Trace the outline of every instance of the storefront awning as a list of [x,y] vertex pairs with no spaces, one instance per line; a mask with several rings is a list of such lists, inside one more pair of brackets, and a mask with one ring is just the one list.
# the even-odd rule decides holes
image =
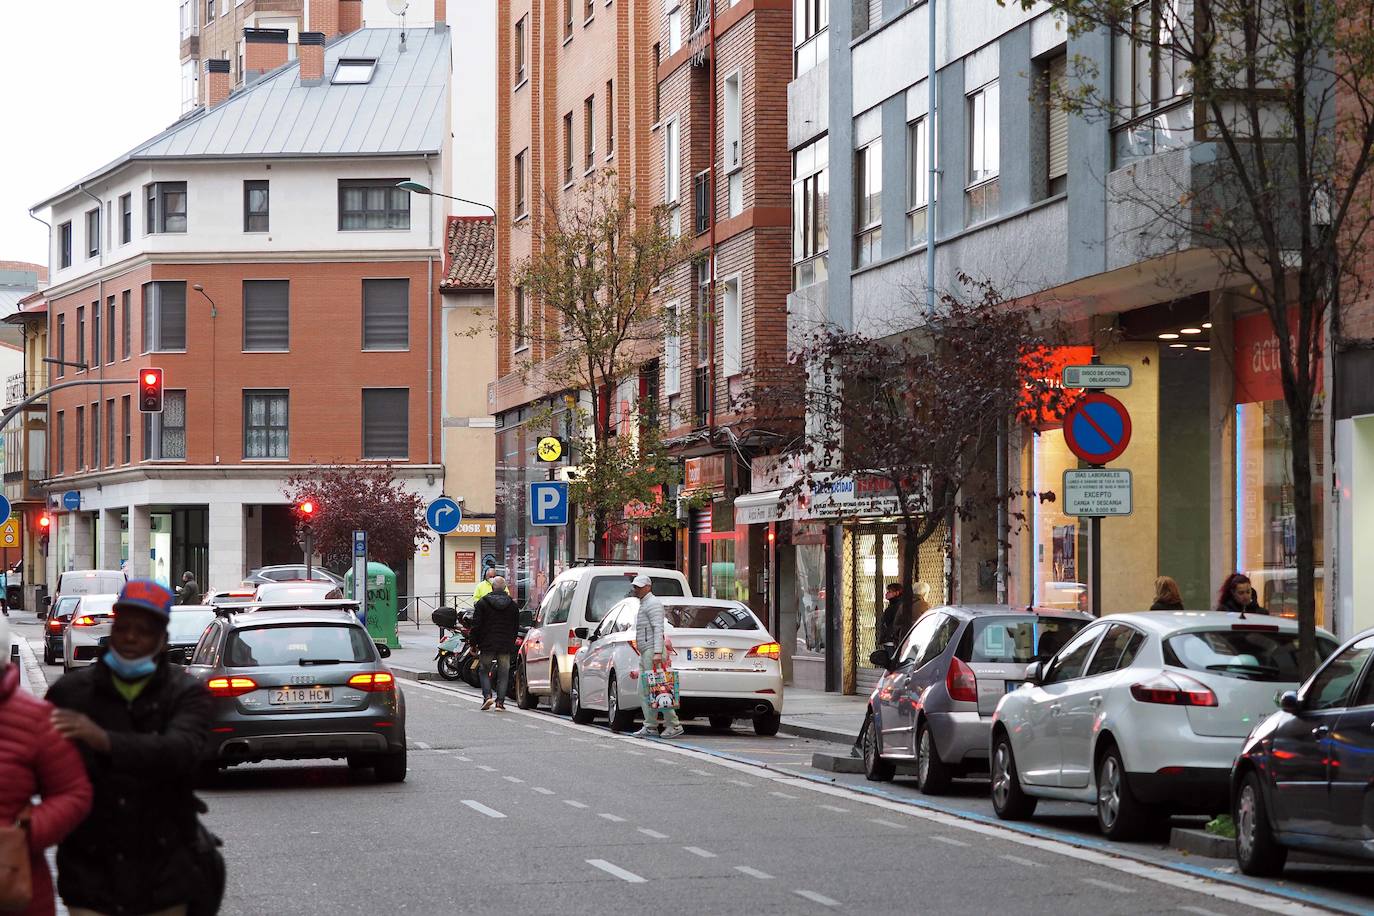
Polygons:
[[771,490],[740,495],[734,501],[736,525],[763,524],[784,519],[783,509],[780,498],[782,490]]

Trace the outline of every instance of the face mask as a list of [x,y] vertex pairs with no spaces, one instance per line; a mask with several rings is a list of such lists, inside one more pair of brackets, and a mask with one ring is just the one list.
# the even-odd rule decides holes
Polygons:
[[104,654],[103,659],[114,675],[125,681],[137,680],[151,675],[156,669],[156,653],[139,658],[127,659],[111,648]]

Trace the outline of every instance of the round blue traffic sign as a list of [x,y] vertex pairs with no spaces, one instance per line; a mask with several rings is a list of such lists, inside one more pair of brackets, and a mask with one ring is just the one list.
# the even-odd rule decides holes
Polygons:
[[9,519],[12,513],[12,505],[6,496],[0,495],[0,523]]
[[63,493],[62,498],[63,508],[69,511],[74,511],[79,510],[81,503],[80,491],[75,490],[68,490]]
[[1121,456],[1128,446],[1131,436],[1131,423],[1128,411],[1120,401],[1109,395],[1093,392],[1081,397],[1065,418],[1064,433],[1066,444],[1077,457],[1090,464],[1105,464]]
[[458,528],[462,520],[462,512],[461,507],[453,498],[442,496],[429,503],[426,512],[426,520],[429,527],[437,533],[442,535],[451,533]]

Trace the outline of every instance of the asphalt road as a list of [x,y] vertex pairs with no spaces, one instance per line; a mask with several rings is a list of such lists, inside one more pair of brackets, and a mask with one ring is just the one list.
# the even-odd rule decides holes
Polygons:
[[[1369,869],[1321,866],[1291,868],[1283,885],[1261,882],[1245,886],[1210,880],[1204,869],[1176,866],[1179,856],[1145,843],[1117,850],[1092,835],[1088,808],[1051,806],[1032,832],[1017,832],[987,820],[986,785],[971,783],[931,808],[908,783],[877,787],[858,777],[822,775],[806,766],[814,749],[834,747],[798,738],[759,739],[742,728],[728,736],[690,725],[688,736],[675,743],[631,739],[539,712],[483,712],[466,686],[406,683],[410,774],[403,785],[379,785],[336,762],[274,763],[233,768],[202,793],[211,808],[207,823],[225,839],[230,882],[225,914],[455,913],[470,912],[597,914],[660,912],[708,913],[909,912],[1085,914],[1315,912],[1309,905],[1265,894],[1265,887],[1295,888],[1347,912],[1374,908]],[[36,646],[38,629],[20,625],[16,629]]]

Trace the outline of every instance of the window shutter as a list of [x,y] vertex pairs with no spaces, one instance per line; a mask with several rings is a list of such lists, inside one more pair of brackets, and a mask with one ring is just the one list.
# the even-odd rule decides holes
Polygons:
[[406,350],[409,345],[409,281],[405,279],[363,280],[363,348],[367,350]]
[[[1068,115],[1060,106],[1050,105],[1048,112],[1048,178],[1052,180],[1067,175],[1068,143]],[[1048,69],[1050,85],[1058,85],[1063,83],[1066,73],[1066,57],[1060,56],[1052,61]]]
[[363,458],[404,458],[408,456],[408,389],[364,389],[363,394]]
[[281,351],[289,350],[289,280],[244,280],[243,284],[244,306],[244,337],[243,350],[248,351],[262,350]]
[[155,349],[162,351],[186,350],[186,283],[161,281],[152,284],[156,294],[156,335]]

